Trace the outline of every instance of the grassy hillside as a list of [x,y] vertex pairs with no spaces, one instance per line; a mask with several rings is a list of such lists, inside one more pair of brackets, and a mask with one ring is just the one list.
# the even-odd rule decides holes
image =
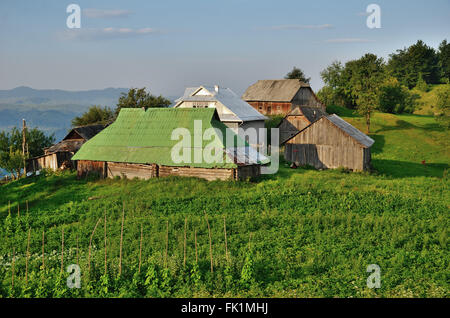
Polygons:
[[[77,180],[74,173],[34,177],[0,186],[0,220],[1,227],[0,259],[0,295],[67,297],[139,296],[162,297],[234,296],[303,297],[449,297],[448,211],[450,206],[449,181],[446,171],[450,162],[448,150],[448,134],[436,125],[431,116],[374,114],[371,136],[376,140],[373,150],[374,173],[350,173],[341,170],[319,171],[308,169],[291,169],[283,162],[277,175],[262,177],[258,182],[209,182],[192,178],[170,178],[148,180]],[[68,290],[65,286],[65,276],[60,277],[61,259],[61,236],[64,227],[64,265],[77,262],[77,246],[83,277],[81,290]],[[381,268],[381,288],[374,290],[366,287],[367,274],[366,269],[369,264],[378,264]],[[118,277],[122,210],[124,201],[125,211],[122,275]],[[28,226],[31,226],[29,285],[24,283]],[[107,216],[108,275],[104,275],[104,229],[103,218],[106,210]],[[213,274],[210,269],[209,240],[205,211],[212,231]],[[99,219],[99,225],[93,237],[90,277],[88,273],[89,238]],[[345,119],[364,131],[362,119],[347,113]],[[42,233],[45,228],[45,270],[41,270]],[[143,236],[141,273],[138,269],[141,225]],[[16,257],[14,264],[15,285],[11,290],[13,246]],[[224,216],[226,220],[228,260],[225,253]],[[186,219],[186,262],[184,266],[184,237]],[[198,263],[196,263],[195,232],[197,237]],[[29,204],[29,214],[25,212],[27,200]],[[7,217],[11,201],[11,217]],[[166,240],[167,223],[168,227],[168,246]]]
[[417,100],[418,104],[418,109],[414,112],[415,114],[424,115],[433,115],[436,111],[436,93],[438,89],[444,86],[450,86],[450,84],[440,84],[438,85],[429,85],[429,89],[427,92],[423,92],[419,90],[415,89],[412,90],[412,92],[419,95],[421,97]]

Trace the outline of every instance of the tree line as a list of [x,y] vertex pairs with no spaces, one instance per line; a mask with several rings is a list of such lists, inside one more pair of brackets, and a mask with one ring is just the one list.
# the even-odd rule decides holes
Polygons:
[[[391,113],[411,113],[415,110],[419,96],[416,91],[428,91],[431,84],[448,84],[450,80],[450,45],[447,40],[443,40],[437,50],[425,44],[422,40],[418,40],[415,44],[390,54],[387,61],[373,53],[368,53],[358,59],[349,61],[344,64],[339,61],[335,61],[321,72],[321,77],[325,85],[317,94],[324,104],[340,106],[353,109],[366,118],[367,132],[370,132],[370,117],[375,110]],[[448,85],[437,90],[437,110],[436,119],[446,127],[450,127],[450,120],[449,103],[450,89]],[[297,78],[307,83],[310,81],[299,68],[295,68],[284,78]]]

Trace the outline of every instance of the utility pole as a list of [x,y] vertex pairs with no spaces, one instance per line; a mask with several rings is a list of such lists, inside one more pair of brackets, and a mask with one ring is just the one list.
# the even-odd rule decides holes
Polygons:
[[25,177],[27,173],[26,168],[26,151],[28,147],[27,148],[26,137],[26,131],[27,127],[26,126],[26,122],[24,118],[23,121],[23,127],[22,132],[23,138],[22,145],[23,155],[24,173]]

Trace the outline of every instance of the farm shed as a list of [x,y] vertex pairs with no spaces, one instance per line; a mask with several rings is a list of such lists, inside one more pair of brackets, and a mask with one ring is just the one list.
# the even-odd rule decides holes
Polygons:
[[309,85],[297,79],[284,79],[282,80],[260,80],[254,84],[247,88],[247,89],[241,98],[244,100],[261,113],[265,115],[274,115],[287,114],[297,106],[307,106],[320,108],[323,111],[325,111],[325,107],[317,97]]
[[370,168],[371,154],[370,148],[375,141],[342,119],[334,114],[328,116],[324,116],[299,132],[285,143],[285,159],[289,162],[293,162],[297,165],[311,165],[318,169],[335,168],[342,167],[357,171],[366,170]]
[[106,125],[88,125],[73,128],[60,142],[50,147],[44,149],[44,155],[32,158],[27,160],[27,171],[35,171],[45,169],[57,170],[61,168],[76,168],[76,162],[71,160],[72,156],[77,152],[86,141],[90,139],[102,130]]
[[[152,108],[148,109],[124,108],[120,112],[115,122],[82,146],[73,159],[78,160],[78,177],[82,176],[92,172],[97,172],[103,177],[109,177],[124,176],[128,178],[136,177],[146,179],[157,177],[174,176],[189,176],[203,178],[209,180],[243,179],[260,175],[260,166],[269,162],[268,158],[260,154],[230,130],[222,124],[215,108]],[[219,160],[205,160],[202,154],[211,150]],[[180,136],[171,137],[176,129],[188,135],[187,142]],[[177,154],[186,155],[185,160],[175,160],[173,153],[174,146]],[[208,139],[202,137],[206,134],[210,134]],[[200,140],[195,137],[196,132]]]
[[[265,127],[265,121],[267,118],[252,107],[238,96],[229,88],[223,88],[217,85],[213,86],[208,86],[192,87],[186,88],[183,96],[176,100],[175,108],[216,108],[220,121],[237,133],[239,128],[241,128],[245,131],[249,128],[254,128],[258,132],[260,129]],[[262,144],[264,140],[258,141],[252,144],[256,148],[258,144]]]
[[277,128],[279,128],[280,140],[280,144],[282,144],[302,130],[323,116],[327,116],[328,114],[320,108],[305,106],[297,106],[286,115],[280,123]]

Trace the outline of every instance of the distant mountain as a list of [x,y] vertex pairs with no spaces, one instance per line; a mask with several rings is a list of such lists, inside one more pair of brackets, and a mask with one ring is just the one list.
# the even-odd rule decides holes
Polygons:
[[114,106],[117,102],[118,98],[122,92],[127,92],[128,88],[108,88],[101,90],[69,91],[54,89],[46,89],[40,90],[22,86],[9,90],[0,90],[0,103],[16,104],[20,105],[25,104],[46,104],[50,105],[65,104],[71,104],[88,105],[97,104],[109,106]]
[[122,92],[124,93],[128,92],[128,88],[108,88],[101,90],[73,91],[68,91],[53,89],[38,90],[28,87],[23,86],[8,90],[0,90],[0,130],[8,130],[15,126],[22,126],[22,119],[26,119],[28,127],[37,127],[49,134],[55,133],[56,139],[59,140],[64,137],[71,125],[71,120],[75,117],[80,115],[87,110],[90,105],[95,105],[108,106],[114,108]]

